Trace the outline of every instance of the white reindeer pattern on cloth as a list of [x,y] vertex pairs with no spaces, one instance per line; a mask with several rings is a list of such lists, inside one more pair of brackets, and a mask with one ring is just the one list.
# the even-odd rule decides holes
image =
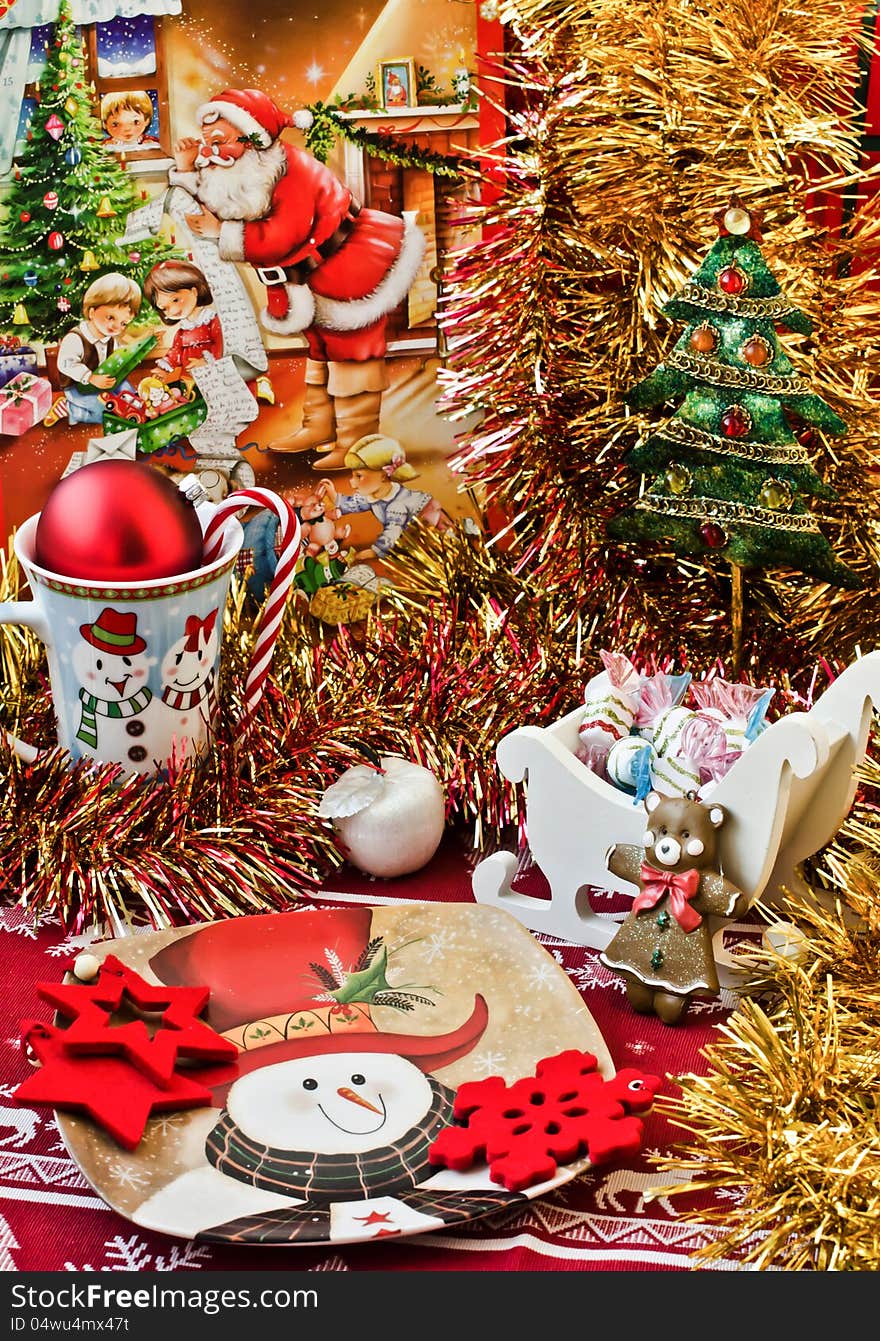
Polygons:
[[[647,1195],[655,1189],[675,1187],[692,1179],[694,1172],[685,1168],[665,1170],[637,1169],[621,1167],[612,1169],[597,1187],[595,1197],[595,1205],[598,1210],[610,1209],[619,1213],[626,1213],[626,1208],[620,1199],[620,1193],[637,1193],[634,1211],[637,1215],[644,1213],[649,1200]],[[649,1201],[661,1207],[668,1215],[677,1215],[678,1211],[668,1195],[652,1196]],[[646,1155],[660,1153],[647,1151]]]
[[[14,1149],[22,1149],[31,1142],[41,1126],[41,1118],[36,1111],[23,1107],[8,1107],[0,1104],[0,1143],[0,1147],[10,1147]],[[11,1098],[16,1087],[4,1084],[0,1086],[0,1097]]]

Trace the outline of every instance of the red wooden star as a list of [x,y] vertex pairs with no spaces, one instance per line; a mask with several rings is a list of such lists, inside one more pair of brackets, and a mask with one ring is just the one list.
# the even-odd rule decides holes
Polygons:
[[130,1151],[138,1145],[151,1113],[208,1105],[211,1101],[211,1091],[187,1078],[175,1073],[166,1087],[160,1087],[121,1058],[102,1056],[72,1056],[66,1048],[65,1031],[43,1022],[26,1022],[24,1036],[27,1049],[40,1063],[39,1069],[19,1085],[14,1094],[14,1102],[26,1106],[35,1104],[86,1114],[107,1131],[121,1145]]
[[[104,960],[98,977],[91,983],[37,983],[38,994],[70,1022],[64,1033],[65,1045],[72,1054],[87,1055],[121,1054],[159,1085],[170,1085],[179,1056],[212,1063],[233,1060],[239,1053],[234,1043],[220,1035],[197,1017],[210,996],[208,987],[172,987],[146,982],[138,973],[111,955]],[[158,1028],[152,1038],[144,1022],[137,1020],[120,1026],[110,1023],[110,1012],[119,1009],[124,997],[143,1012],[160,1013]]]

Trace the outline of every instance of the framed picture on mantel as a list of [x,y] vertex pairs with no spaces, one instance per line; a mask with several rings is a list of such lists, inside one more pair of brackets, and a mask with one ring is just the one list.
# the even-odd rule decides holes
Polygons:
[[385,111],[416,106],[417,97],[414,61],[411,57],[393,60],[380,61],[378,66],[377,85],[381,105]]

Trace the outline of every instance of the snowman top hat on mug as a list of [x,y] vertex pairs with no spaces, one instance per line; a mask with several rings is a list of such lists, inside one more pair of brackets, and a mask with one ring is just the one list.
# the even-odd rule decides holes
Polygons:
[[[72,544],[69,563],[61,552],[58,572],[38,561],[47,553],[53,556],[70,526],[67,515],[48,545],[40,543],[44,518],[54,518],[52,495],[44,512],[30,517],[15,534],[14,548],[34,599],[0,604],[0,622],[30,627],[46,647],[58,743],[77,762],[84,759],[119,765],[124,773],[154,774],[205,751],[220,709],[217,692],[224,608],[244,533],[235,513],[255,505],[247,490],[226,499],[223,512],[190,489],[191,498],[154,468],[131,462],[101,462],[106,483],[108,466],[132,466],[154,478],[145,480],[126,471],[124,484],[145,485],[124,497],[119,495],[120,472],[111,472],[120,506],[112,511],[100,480],[88,477],[93,465],[78,470],[79,521],[85,515],[97,530],[95,573],[88,570],[87,548]],[[288,544],[298,550],[299,524],[288,504],[270,491],[259,490],[258,506],[271,506],[286,524]],[[260,691],[271,660],[264,617],[252,658],[249,686],[258,670]],[[186,570],[148,576],[151,549],[160,570],[170,565],[162,538],[178,563],[196,558]],[[29,763],[40,754],[38,747],[9,736],[13,749]],[[139,513],[133,535],[119,525],[136,496]],[[93,506],[84,514],[80,503],[90,486],[98,490]],[[127,549],[136,576],[125,579]],[[287,589],[275,593],[282,606]]]

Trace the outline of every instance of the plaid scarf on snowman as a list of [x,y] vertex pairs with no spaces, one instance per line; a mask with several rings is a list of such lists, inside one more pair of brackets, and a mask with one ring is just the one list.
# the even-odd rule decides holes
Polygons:
[[427,1075],[433,1097],[424,1117],[398,1140],[361,1153],[326,1154],[265,1146],[246,1137],[226,1110],[206,1140],[205,1152],[208,1160],[220,1173],[270,1192],[316,1202],[346,1201],[377,1195],[390,1195],[415,1187],[436,1170],[429,1163],[428,1150],[440,1131],[452,1123],[455,1091]]

